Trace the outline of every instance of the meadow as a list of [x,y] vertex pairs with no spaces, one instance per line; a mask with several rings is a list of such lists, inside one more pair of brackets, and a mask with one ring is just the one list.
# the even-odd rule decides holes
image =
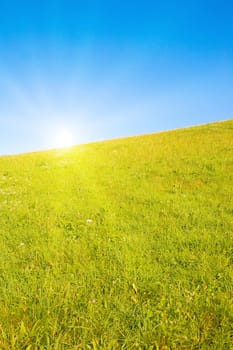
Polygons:
[[64,149],[0,157],[0,349],[4,350],[145,349],[167,350],[172,349],[233,349],[233,133],[233,120],[185,129],[82,145]]

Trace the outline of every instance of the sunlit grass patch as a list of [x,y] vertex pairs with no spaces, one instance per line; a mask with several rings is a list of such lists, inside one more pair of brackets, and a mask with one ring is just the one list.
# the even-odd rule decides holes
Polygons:
[[233,213],[233,136],[233,121],[139,137],[109,141],[70,148],[64,152],[60,150],[0,158],[0,345],[0,349],[199,349],[231,349],[233,329],[232,281]]

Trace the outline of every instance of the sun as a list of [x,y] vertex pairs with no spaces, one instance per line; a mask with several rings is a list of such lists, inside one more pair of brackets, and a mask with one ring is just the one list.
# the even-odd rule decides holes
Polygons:
[[54,146],[57,148],[63,148],[72,146],[74,143],[74,136],[71,130],[65,128],[61,128],[61,129],[56,130],[54,136]]

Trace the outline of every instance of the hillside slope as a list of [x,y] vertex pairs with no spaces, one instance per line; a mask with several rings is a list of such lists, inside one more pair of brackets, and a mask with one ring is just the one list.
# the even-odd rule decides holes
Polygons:
[[27,154],[0,158],[0,349],[181,349],[231,349],[233,329],[233,268],[233,119],[225,122],[161,133],[78,146],[70,149]]

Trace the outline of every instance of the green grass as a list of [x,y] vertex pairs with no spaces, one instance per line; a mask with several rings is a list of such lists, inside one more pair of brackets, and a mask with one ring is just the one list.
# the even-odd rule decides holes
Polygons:
[[23,349],[154,349],[233,349],[233,185],[233,119],[225,122],[162,133],[96,143],[74,147],[70,149],[27,154],[16,156],[0,157],[0,350]]

